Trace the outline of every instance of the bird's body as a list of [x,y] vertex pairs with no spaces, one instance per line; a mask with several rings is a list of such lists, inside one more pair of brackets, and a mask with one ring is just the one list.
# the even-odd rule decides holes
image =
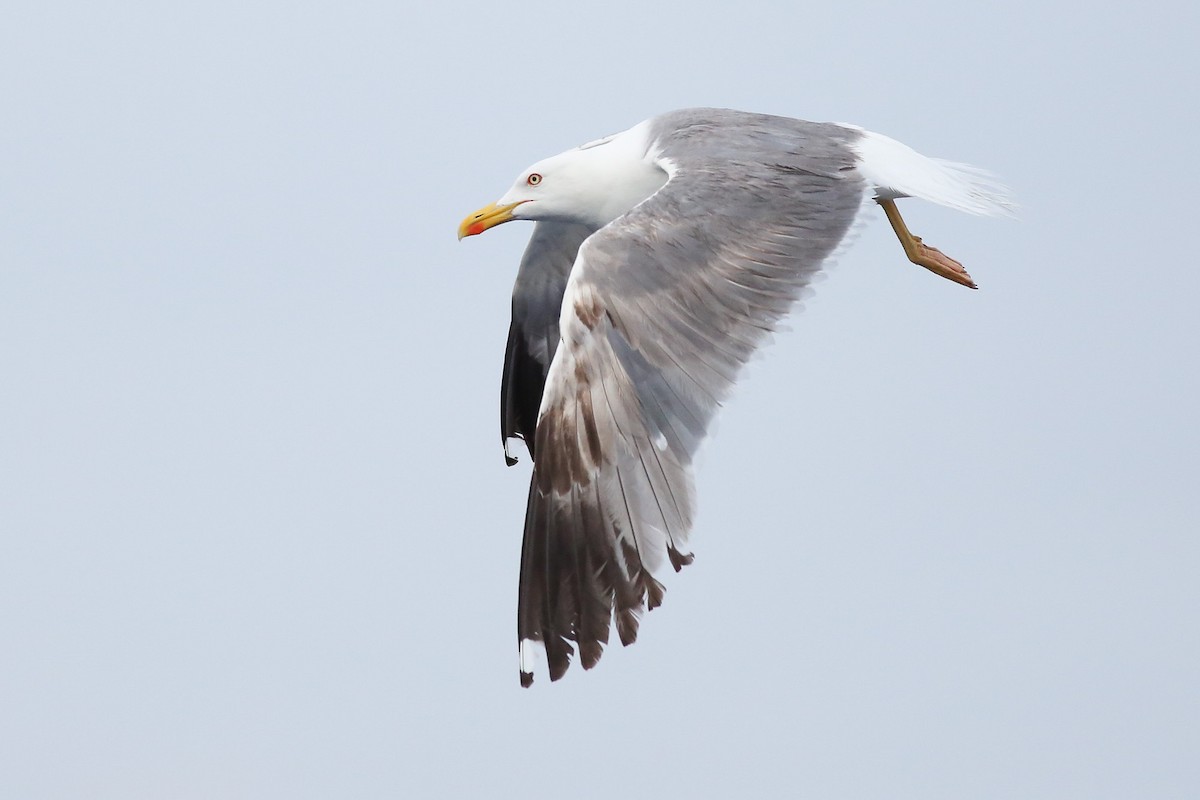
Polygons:
[[1003,212],[1005,197],[975,170],[927,158],[888,138],[848,126],[713,109],[690,109],[657,116],[624,132],[534,164],[501,200],[463,221],[459,236],[478,233],[498,223],[526,217],[537,222],[517,276],[501,394],[501,432],[511,464],[510,439],[523,438],[534,461],[523,544],[518,620],[522,684],[532,681],[532,652],[544,645],[552,680],[566,672],[575,644],[585,669],[597,662],[614,621],[623,644],[635,640],[640,612],[660,604],[664,588],[653,576],[665,557],[677,571],[692,559],[685,549],[694,509],[691,463],[720,403],[727,397],[743,365],[841,244],[861,214],[877,202],[884,206],[911,259],[957,282],[973,285],[960,265],[908,234],[891,201],[909,195],[973,213]]

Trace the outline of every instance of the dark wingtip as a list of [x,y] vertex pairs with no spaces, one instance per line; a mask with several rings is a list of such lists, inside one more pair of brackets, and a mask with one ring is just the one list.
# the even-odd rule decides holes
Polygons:
[[574,654],[573,649],[568,646],[564,652],[551,652],[549,647],[547,651],[550,678],[552,682],[557,681],[563,677],[569,669],[571,662],[571,658]]
[[620,610],[616,616],[616,624],[618,635],[623,646],[628,646],[634,643],[637,637],[639,624],[638,616],[634,608]]
[[661,606],[665,595],[665,588],[663,584],[647,574],[646,590],[647,596],[647,610],[651,611]]
[[671,564],[676,572],[681,571],[683,567],[691,564],[694,560],[694,554],[689,553],[685,554],[680,552],[673,547],[668,546],[668,556]]
[[507,454],[507,451],[505,454],[505,459],[506,465],[510,467],[518,463],[518,459]]
[[603,647],[601,643],[597,641],[581,641],[579,645],[580,659],[583,669],[589,670],[595,666],[599,661],[603,653]]
[[522,671],[520,673],[520,683],[523,688],[528,688],[532,685],[533,681],[533,674]]

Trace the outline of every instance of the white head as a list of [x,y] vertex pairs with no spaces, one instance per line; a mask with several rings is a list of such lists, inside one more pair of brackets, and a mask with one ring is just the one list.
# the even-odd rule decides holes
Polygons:
[[523,171],[506,194],[497,201],[468,216],[460,225],[459,238],[479,234],[491,227],[514,219],[549,220],[583,223],[599,228],[621,215],[654,193],[667,179],[666,173],[647,152],[645,131],[641,125],[630,130],[540,161]]

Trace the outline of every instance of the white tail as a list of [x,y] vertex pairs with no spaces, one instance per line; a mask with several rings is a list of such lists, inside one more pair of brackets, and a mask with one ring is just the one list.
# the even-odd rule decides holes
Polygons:
[[986,171],[964,164],[924,156],[907,146],[886,136],[855,127],[861,134],[861,138],[851,145],[858,155],[858,170],[875,190],[877,198],[914,197],[972,214],[1011,216],[1016,208],[1007,189]]

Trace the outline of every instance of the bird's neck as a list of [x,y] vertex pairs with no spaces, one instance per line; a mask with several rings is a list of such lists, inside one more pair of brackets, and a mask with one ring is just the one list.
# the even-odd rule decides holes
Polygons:
[[588,211],[588,219],[579,221],[600,227],[621,216],[656,192],[666,181],[668,176],[665,170],[657,164],[648,137],[648,126],[643,123],[593,146],[584,146],[578,153],[586,183],[585,191],[597,200]]

